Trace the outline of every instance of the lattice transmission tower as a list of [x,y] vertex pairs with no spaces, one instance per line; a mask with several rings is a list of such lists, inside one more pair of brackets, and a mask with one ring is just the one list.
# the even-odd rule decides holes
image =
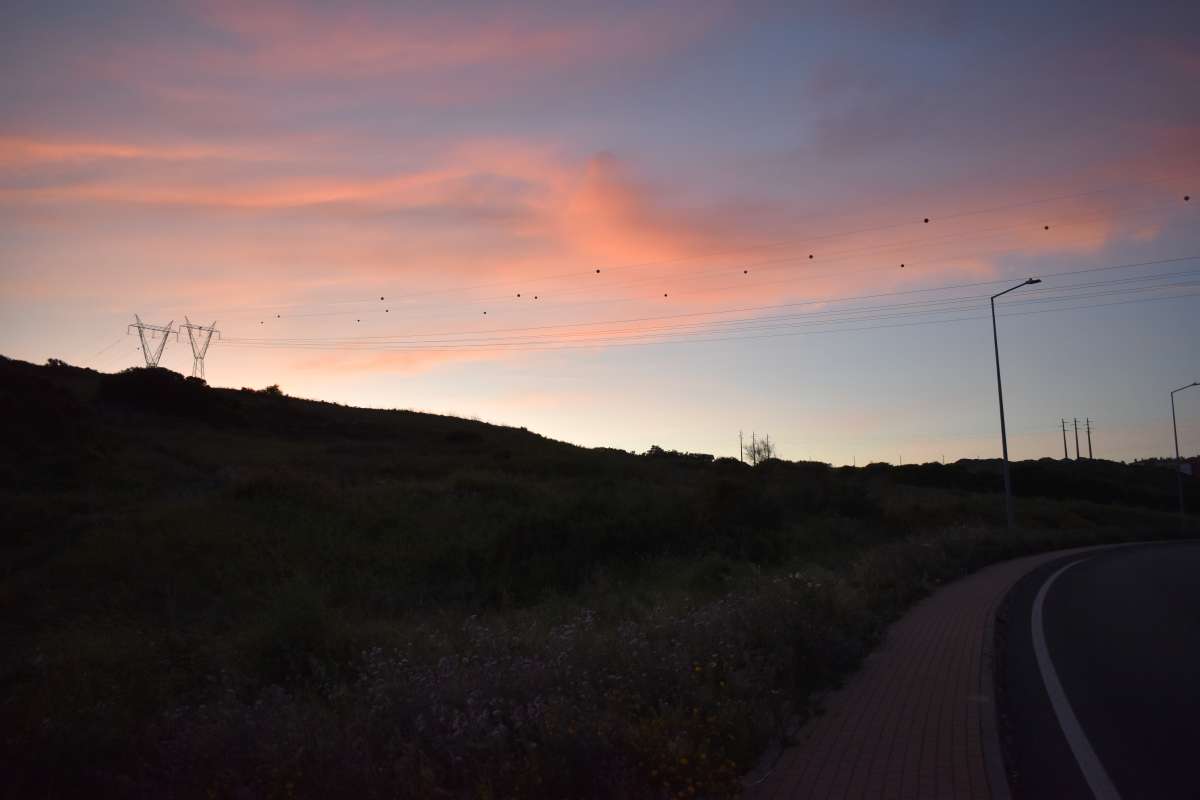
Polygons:
[[204,359],[214,334],[220,340],[220,332],[215,329],[216,321],[209,326],[193,325],[185,315],[185,323],[178,328],[180,332],[186,330],[192,350],[194,359],[192,376],[203,379],[205,375]]
[[[142,322],[139,316],[135,314],[136,322],[127,326],[127,336],[131,328],[137,329],[141,344],[141,349],[145,359],[146,367],[151,368],[157,367],[165,346],[168,337],[173,332],[171,327],[173,320],[165,326],[153,325]],[[151,344],[158,334],[162,337],[152,349]]]

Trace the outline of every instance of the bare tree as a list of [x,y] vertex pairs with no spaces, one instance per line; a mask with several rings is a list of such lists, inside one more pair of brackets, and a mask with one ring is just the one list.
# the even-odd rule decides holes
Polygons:
[[778,457],[777,450],[773,442],[772,443],[768,434],[760,438],[753,432],[750,443],[743,446],[743,451],[746,459],[752,465],[756,465],[766,460]]

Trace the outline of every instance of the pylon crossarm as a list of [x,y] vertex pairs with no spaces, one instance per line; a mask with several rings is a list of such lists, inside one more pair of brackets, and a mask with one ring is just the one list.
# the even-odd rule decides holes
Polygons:
[[[178,340],[178,331],[172,330],[173,320],[164,326],[146,324],[141,321],[140,316],[135,314],[135,323],[127,327],[127,335],[129,328],[137,329],[145,362],[148,368],[156,367],[165,348],[167,340],[171,334],[175,333]],[[150,347],[155,333],[162,333],[162,338],[154,348]],[[146,332],[151,333],[148,340]]]

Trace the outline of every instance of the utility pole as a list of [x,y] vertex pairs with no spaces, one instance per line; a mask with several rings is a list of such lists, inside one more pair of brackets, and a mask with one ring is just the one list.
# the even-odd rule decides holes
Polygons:
[[1192,387],[1200,386],[1200,381],[1195,381],[1170,392],[1170,396],[1175,453],[1175,467],[1177,482],[1181,531],[1185,528],[1186,521],[1182,463],[1179,446],[1174,399],[1176,393]]
[[[139,316],[135,314],[136,322],[127,326],[127,336],[131,328],[137,330],[141,343],[141,348],[147,369],[157,367],[165,346],[168,336],[173,332],[171,328],[173,320],[165,326],[147,324],[142,322]],[[156,334],[161,334],[162,338],[152,350],[149,342],[153,340]]]
[[180,331],[186,330],[194,357],[193,370],[192,376],[201,379],[205,379],[204,359],[214,333],[220,340],[220,333],[215,328],[215,321],[208,327],[191,324],[189,319],[185,315],[185,322],[176,333],[177,339]]
[[1089,460],[1093,460],[1093,455],[1091,435],[1090,422],[1090,418],[1086,418],[1086,427],[1087,439],[1089,450]]
[[1010,531],[1015,527],[1015,518],[1012,499],[1011,483],[1004,410],[997,328],[995,313],[995,299],[1024,286],[1040,283],[1041,278],[1030,278],[990,297],[991,314],[993,327],[994,350],[996,366],[999,411],[1002,442],[1003,466],[1003,473],[1007,526]]
[[1076,449],[1076,460],[1079,460],[1080,456],[1079,442],[1078,431],[1078,423],[1077,418],[1073,418],[1075,439]]
[[756,442],[756,434],[752,430],[752,439],[751,460],[751,464],[756,466],[757,462],[757,458],[758,450]]
[[744,463],[745,460],[744,455],[744,451],[743,432],[739,429],[739,460]]
[[1069,456],[1066,433],[1066,426],[1065,419],[1061,419],[1062,434],[1063,440],[1064,456],[1064,460],[1069,460]]

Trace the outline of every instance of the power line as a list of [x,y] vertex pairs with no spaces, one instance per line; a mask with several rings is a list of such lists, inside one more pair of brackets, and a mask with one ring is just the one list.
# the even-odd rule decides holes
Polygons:
[[[871,321],[926,314],[950,313],[973,310],[988,294],[949,298],[777,316],[684,323],[648,328],[592,330],[583,332],[583,337],[565,340],[601,343],[612,341],[610,335],[629,334],[638,336],[671,335],[675,332],[699,328],[701,333],[710,332],[716,326],[723,326],[723,330],[767,330],[829,323]],[[1012,301],[1008,305],[1061,302],[1122,294],[1198,286],[1197,281],[1139,285],[1131,288],[1113,288],[1102,291],[1056,296],[1066,291],[1126,284],[1133,280],[1145,281],[1200,275],[1200,269],[1147,278],[1092,282],[1044,290],[1047,295]],[[414,337],[373,340],[377,344],[434,344],[456,346],[506,346],[539,342],[537,335],[517,336],[483,336],[472,339],[429,339],[430,334],[423,337]],[[229,340],[243,344],[251,342],[303,345],[312,342],[339,342],[367,349],[371,342],[359,340],[324,339],[304,340]]]
[[[737,336],[648,341],[623,340],[606,345],[610,347],[649,346],[668,344],[692,344],[766,339],[816,334],[855,332],[986,319],[988,315],[974,315],[954,318],[846,328],[835,328]],[[495,350],[494,346],[395,345],[383,343],[368,347],[356,347],[333,343],[294,344],[242,342],[227,340],[226,344],[236,347],[264,349],[280,349],[376,352],[413,352]],[[1116,306],[1129,304],[1200,296],[1200,291],[1185,294],[1065,307],[1018,312],[998,313],[997,317],[1022,316]],[[598,346],[594,341],[581,343],[535,346],[503,347],[503,351],[542,351],[580,349],[593,349]]]
[[[382,336],[378,335],[349,337],[327,337],[307,339],[287,338],[282,339],[230,337],[227,342],[272,341],[289,342],[324,341],[363,341],[436,336],[460,336],[591,327],[607,325],[688,319],[737,313],[746,313],[802,307],[819,304],[841,303],[990,286],[1010,282],[1009,277],[992,280],[951,284],[933,287],[816,299],[752,306],[743,306],[709,311],[681,312],[673,314],[626,318],[614,320],[566,323],[487,329],[479,329]],[[1200,259],[1200,254],[1171,258],[1044,273],[1047,277],[1079,275],[1187,262]],[[1048,291],[1048,287],[1033,291],[1040,292]]]
[[[875,321],[918,315],[954,313],[972,310],[981,306],[986,294],[940,300],[905,303],[762,318],[749,318],[688,323],[650,328],[592,330],[558,341],[601,343],[653,336],[683,335],[689,333],[707,334],[753,330],[769,330],[851,322]],[[309,344],[343,344],[348,349],[366,349],[382,345],[439,345],[447,348],[477,346],[507,346],[551,342],[553,334],[542,336],[476,337],[472,339],[433,339],[416,337],[369,341],[328,339],[324,340],[235,340],[240,344],[256,343],[303,346]],[[1011,302],[1007,305],[1058,303],[1116,295],[1193,287],[1198,284],[1193,281],[1119,288],[1060,296],[1033,297]],[[614,339],[613,334],[628,334]]]
[[[984,233],[984,238],[994,238],[1000,234],[1033,226],[1034,219],[976,231],[946,235],[932,239],[885,243],[821,254],[819,264],[840,263],[871,252],[893,251],[916,245],[935,245],[976,240]],[[601,284],[605,290],[659,285],[669,281],[692,280],[715,275],[728,275],[740,269],[772,270],[781,269],[797,261],[805,264],[813,257],[808,254],[728,266],[702,273],[683,276],[657,276],[645,277],[619,284]],[[676,292],[677,296],[740,288],[758,287],[870,272],[895,272],[897,263],[851,271],[829,272],[815,275],[805,272],[797,276],[775,281],[700,288]],[[342,311],[318,311],[276,316],[280,318],[305,318],[347,316],[381,312],[377,309]],[[621,297],[599,299],[573,304],[550,303],[542,305],[542,309],[569,308],[630,302],[639,298]],[[1110,210],[1056,222],[1055,228],[1068,228],[1114,217]],[[935,259],[899,262],[911,267],[919,267],[991,254],[971,253]],[[512,295],[458,300],[458,306],[475,306],[512,301]],[[1176,206],[1173,202],[1140,206],[1115,216],[1124,218]],[[555,298],[595,291],[595,286],[555,291]],[[411,309],[406,309],[405,314],[411,316]],[[525,286],[533,281],[524,281]]]
[[[1026,220],[1020,222],[979,230],[955,233],[933,238],[880,243],[844,250],[822,253],[817,261],[822,264],[848,260],[867,253],[894,251],[914,246],[927,246],[974,240],[982,234],[984,239],[993,238],[998,234],[1035,226],[1038,220]],[[684,276],[651,276],[620,284],[604,284],[605,289],[659,284],[682,277],[690,281],[703,277],[734,274],[740,269],[772,270],[781,269],[794,262],[808,263],[814,256],[802,254],[756,262],[741,263],[698,273],[690,273]],[[1067,228],[1114,216],[1109,210],[1067,219],[1067,221],[1056,220],[1055,228]],[[1175,206],[1174,202],[1152,204],[1134,207],[1117,216],[1123,218]],[[963,255],[945,258],[899,262],[906,269],[961,259]],[[593,291],[592,286],[555,292],[555,297]],[[473,303],[497,302],[511,299],[507,295],[467,301]],[[891,264],[862,271],[895,271],[897,263]],[[790,282],[790,279],[767,283],[756,281],[755,286]],[[704,288],[676,293],[681,294],[700,293],[711,289]],[[829,273],[833,276],[845,273]]]
[[[915,259],[857,270],[813,274],[806,271],[799,275],[772,281],[742,282],[715,287],[704,287],[673,292],[673,297],[735,289],[749,289],[831,277],[877,272],[894,272],[898,267],[913,269],[975,257],[990,256],[1018,251],[1023,248],[1011,248],[997,252],[975,252],[931,259]],[[938,238],[874,244],[853,249],[822,253],[816,263],[827,264],[850,260],[865,253],[895,251],[915,245],[924,246],[976,240],[982,232],[986,240],[1010,231],[1033,226],[1036,220],[1028,220],[987,229],[950,234]],[[740,270],[747,275],[750,269],[761,271],[783,269],[798,261],[805,265],[814,257],[810,254],[783,257],[762,261],[736,264],[687,275],[660,275],[643,277],[621,283],[605,283],[600,286],[606,290],[662,285],[683,279],[691,283],[700,278],[734,275]],[[541,305],[541,309],[564,308],[634,302],[637,297],[618,297],[592,300],[581,303],[550,303]],[[1068,228],[1114,217],[1113,212],[1105,210],[1055,223],[1055,229]],[[364,313],[380,313],[379,308],[357,311],[321,311],[279,315],[283,318],[296,318],[346,316]],[[495,296],[458,300],[458,306],[478,306],[513,301],[513,295]],[[1122,219],[1175,206],[1173,202],[1140,206],[1114,216]],[[595,285],[555,291],[553,297],[558,298],[596,291]]]
[[110,351],[124,340],[124,337],[119,337],[108,345],[95,353],[86,359],[84,363],[90,363],[105,353]]
[[[823,234],[812,234],[799,239],[781,240],[773,242],[692,254],[675,258],[630,263],[603,267],[603,274],[695,261],[757,250],[781,248],[790,245],[807,250],[812,243],[861,234],[921,225],[923,221],[914,219],[887,224],[861,227]],[[1151,186],[1173,180],[1184,181],[1192,178],[1170,175],[1124,184],[1118,184],[1076,192],[1055,195],[1007,204],[938,215],[932,218],[934,222],[963,218],[1109,192],[1124,188]],[[418,297],[465,292],[502,286],[515,286],[517,281],[506,279],[489,282],[436,289],[390,296],[393,302]],[[318,306],[362,305],[376,301],[346,300],[317,303],[280,304],[222,309],[222,313],[248,313],[255,311]],[[522,285],[535,285],[545,281],[576,277],[589,277],[601,272],[597,268],[580,269],[522,279]],[[872,246],[873,248],[900,247],[931,242],[940,243],[962,238],[963,234],[950,234],[940,239],[922,240]],[[967,236],[1018,228],[1033,224],[1037,221],[1032,219],[996,228],[967,232]],[[826,262],[839,253],[821,255],[821,261]],[[803,260],[805,255],[783,259],[788,261]],[[329,314],[353,314],[359,311],[329,312]],[[1055,226],[1061,227],[1072,223],[1056,221]],[[1106,211],[1098,213],[1106,217],[1111,213]],[[509,294],[495,300],[508,299]]]

